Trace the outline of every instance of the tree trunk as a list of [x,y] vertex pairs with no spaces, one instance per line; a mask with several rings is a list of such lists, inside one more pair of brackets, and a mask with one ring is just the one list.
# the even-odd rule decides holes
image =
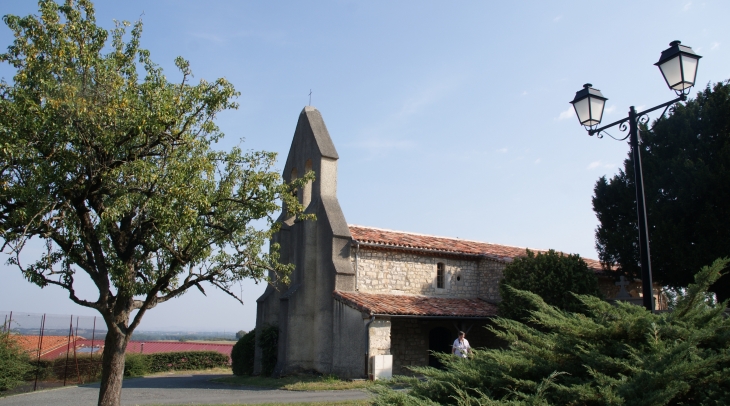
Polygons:
[[120,401],[125,362],[125,353],[128,340],[127,336],[115,328],[110,327],[106,336],[102,359],[102,373],[98,404],[100,406],[120,406]]

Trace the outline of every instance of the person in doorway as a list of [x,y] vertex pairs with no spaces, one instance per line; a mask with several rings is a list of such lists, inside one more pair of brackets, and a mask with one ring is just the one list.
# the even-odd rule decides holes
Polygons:
[[466,339],[464,331],[459,331],[458,337],[454,342],[452,348],[452,354],[458,357],[467,358],[471,350],[469,343]]

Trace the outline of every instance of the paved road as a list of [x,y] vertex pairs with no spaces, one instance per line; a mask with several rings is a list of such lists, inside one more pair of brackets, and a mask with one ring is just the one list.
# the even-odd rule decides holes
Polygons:
[[[121,405],[174,404],[205,404],[309,402],[364,399],[370,396],[367,392],[355,390],[339,391],[289,391],[233,386],[210,381],[209,380],[226,375],[175,375],[124,380]],[[37,405],[70,406],[97,405],[99,384],[68,387],[0,398],[0,406],[22,406]]]

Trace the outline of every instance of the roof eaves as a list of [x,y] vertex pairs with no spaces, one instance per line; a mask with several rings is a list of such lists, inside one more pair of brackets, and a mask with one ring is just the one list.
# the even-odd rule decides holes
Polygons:
[[513,261],[511,257],[482,253],[473,253],[460,251],[444,250],[404,245],[391,244],[368,241],[357,240],[353,239],[352,243],[354,247],[361,246],[393,250],[399,250],[419,252],[431,254],[438,254],[459,256],[468,257],[476,259],[487,259],[499,262],[508,263]]

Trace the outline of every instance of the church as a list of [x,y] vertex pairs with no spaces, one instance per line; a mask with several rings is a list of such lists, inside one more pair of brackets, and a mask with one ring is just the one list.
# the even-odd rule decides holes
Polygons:
[[[285,209],[278,220],[282,227],[270,241],[280,245],[280,262],[295,265],[289,285],[273,282],[257,301],[257,335],[265,325],[275,325],[279,328],[278,355],[275,374],[283,375],[301,372],[311,372],[336,375],[343,379],[364,378],[376,379],[409,373],[408,366],[439,366],[431,351],[449,352],[458,331],[465,331],[472,347],[499,345],[496,339],[484,326],[496,315],[500,299],[498,286],[504,267],[516,257],[525,256],[525,248],[391,230],[348,224],[337,198],[337,152],[319,110],[307,105],[300,114],[283,174],[284,181],[289,182],[309,171],[314,171],[316,178],[298,191],[297,195],[308,213],[316,215],[316,220],[303,221],[287,216]],[[639,301],[640,281],[630,282],[627,290],[617,285],[615,276],[605,273],[597,260],[584,259],[599,278],[599,286],[606,297]],[[659,287],[654,286],[658,309],[666,307]],[[255,360],[255,374],[261,371],[261,351],[257,346]]]

